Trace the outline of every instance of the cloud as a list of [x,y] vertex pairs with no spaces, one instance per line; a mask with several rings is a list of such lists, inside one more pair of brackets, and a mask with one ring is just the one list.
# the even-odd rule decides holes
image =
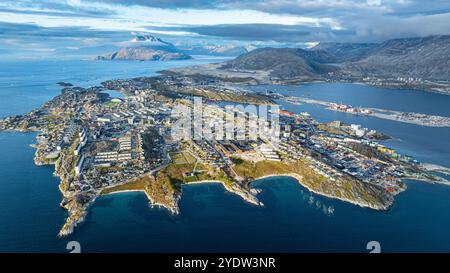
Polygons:
[[97,30],[86,27],[80,27],[76,26],[70,27],[44,27],[34,24],[26,24],[6,23],[0,22],[0,40],[7,38],[24,38],[35,39],[39,38],[44,39],[55,39],[64,38],[68,39],[73,38],[100,38],[116,40],[117,39],[121,39],[127,35],[123,32],[117,31]]
[[[107,0],[98,0],[101,2],[114,4],[131,5],[136,5],[169,9],[231,9],[235,10],[240,9],[249,9],[273,13],[285,13],[300,14],[304,12],[316,11],[322,9],[347,9],[380,6],[382,0],[370,0],[366,1],[360,0],[301,0],[303,1],[295,0],[192,0],[190,1],[182,0]],[[380,5],[374,5],[377,1]]]
[[443,13],[445,14],[423,15],[418,15],[400,18],[392,16],[379,16],[375,15],[355,18],[354,21],[350,17],[349,20],[358,23],[354,23],[350,26],[355,29],[357,35],[354,39],[359,40],[369,40],[371,39],[380,41],[395,38],[401,38],[419,36],[426,36],[438,34],[443,35],[450,35],[450,29],[448,23],[450,20],[450,13]]
[[227,39],[253,41],[274,41],[284,43],[291,43],[326,40],[333,41],[342,39],[338,37],[353,35],[356,34],[350,30],[344,30],[334,29],[327,27],[320,27],[300,25],[261,24],[241,24],[237,25],[227,24],[225,25],[199,26],[187,26],[176,28],[174,29],[181,29],[207,36],[221,37]]
[[183,0],[124,0],[126,1],[118,0],[99,0],[99,2],[114,4],[129,5],[129,6],[134,5],[162,8],[169,9],[180,9],[184,8],[197,9],[210,9],[217,8],[223,6],[227,2],[238,2],[233,0],[226,1],[220,0],[189,0],[191,1]]
[[0,49],[8,50],[6,41],[22,41],[22,48],[27,48],[24,44],[33,44],[44,51],[54,48],[77,48],[85,46],[110,45],[117,45],[130,39],[130,32],[150,32],[176,43],[208,39],[218,43],[226,41],[258,42],[268,44],[272,42],[297,44],[318,41],[353,42],[379,42],[392,38],[430,35],[439,34],[450,34],[450,1],[431,0],[426,2],[413,0],[211,0],[91,0],[1,0],[0,5]]
[[325,17],[333,17],[347,14],[364,12],[379,13],[418,14],[432,14],[448,12],[450,5],[449,1],[435,0],[428,0],[425,4],[423,0],[193,0],[189,1],[183,0],[96,0],[99,2],[110,4],[132,6],[154,7],[166,9],[209,9],[232,10],[240,10],[245,9],[273,13],[303,15],[313,15]]
[[300,24],[321,26],[325,25],[334,28],[339,28],[339,23],[328,17],[313,17],[294,15],[279,14],[248,9],[186,9],[169,9],[157,7],[142,7],[110,4],[95,2],[87,2],[81,1],[74,6],[67,3],[62,7],[71,6],[66,10],[61,9],[61,4],[49,5],[49,2],[41,6],[39,1],[33,2],[25,1],[27,5],[18,5],[7,0],[0,4],[0,21],[21,24],[31,23],[46,27],[76,26],[107,30],[138,31],[143,31],[149,26],[194,25],[235,24],[254,24],[258,23],[292,25]]
[[105,17],[113,14],[113,10],[107,9],[105,5],[104,8],[96,8],[95,6],[82,4],[84,2],[73,0],[62,1],[50,0],[43,1],[27,0],[14,1],[10,0],[2,0],[0,3],[0,11],[18,14],[54,15],[73,17],[77,16],[86,17]]

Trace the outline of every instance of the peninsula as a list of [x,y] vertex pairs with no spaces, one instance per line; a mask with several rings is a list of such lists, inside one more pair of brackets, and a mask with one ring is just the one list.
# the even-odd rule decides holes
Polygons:
[[[223,184],[225,189],[240,196],[249,203],[263,205],[257,198],[258,191],[251,188],[251,182],[260,178],[277,175],[286,175],[296,178],[300,184],[315,193],[376,210],[388,210],[394,201],[394,196],[406,189],[403,179],[410,178],[436,183],[449,183],[412,158],[398,153],[376,141],[383,135],[375,131],[337,121],[325,124],[317,122],[306,112],[298,114],[278,109],[272,97],[228,88],[225,83],[207,78],[172,75],[106,81],[98,86],[83,88],[64,83],[60,94],[40,107],[26,114],[4,118],[0,122],[0,130],[37,131],[35,161],[36,165],[55,164],[54,174],[60,178],[59,188],[63,197],[61,204],[68,212],[66,221],[59,232],[59,236],[67,236],[85,218],[88,208],[98,196],[126,191],[143,191],[153,204],[165,207],[173,213],[179,213],[178,202],[184,184],[215,181]],[[247,132],[242,139],[174,138],[173,130],[186,113],[190,116],[195,98],[202,98],[200,107],[201,119],[193,121],[203,125],[201,135],[213,131],[218,134],[224,119],[237,119],[240,115],[247,124],[253,115],[237,105],[252,105],[256,108],[274,107],[269,115],[279,117],[279,135],[276,141],[264,137],[251,138]],[[275,121],[259,116],[257,121],[271,130],[275,129]],[[123,98],[110,98],[106,90],[116,90],[124,94]],[[227,106],[236,106],[232,115],[227,111]],[[181,107],[186,111],[176,112]]]

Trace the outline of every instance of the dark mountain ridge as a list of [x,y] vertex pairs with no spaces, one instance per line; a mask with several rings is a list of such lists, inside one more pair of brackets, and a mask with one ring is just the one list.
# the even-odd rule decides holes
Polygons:
[[343,69],[354,75],[359,75],[383,77],[411,77],[432,80],[450,80],[450,35],[444,36],[433,36],[414,38],[406,38],[389,40],[375,47],[366,57],[354,62],[348,62],[343,65]]
[[329,72],[336,72],[340,74],[355,77],[409,77],[433,80],[450,80],[450,35],[432,36],[416,38],[405,38],[389,40],[381,44],[361,43],[323,43],[311,49],[283,48],[262,48],[251,51],[221,65],[219,69],[270,71],[270,76],[284,79],[308,77],[325,78]]
[[246,70],[270,70],[273,77],[286,78],[305,76],[311,76],[324,74],[336,70],[337,67],[327,64],[335,62],[335,57],[326,52],[319,50],[313,51],[309,51],[301,49],[291,48],[261,48],[242,55],[233,60],[224,63],[221,67],[223,69]]

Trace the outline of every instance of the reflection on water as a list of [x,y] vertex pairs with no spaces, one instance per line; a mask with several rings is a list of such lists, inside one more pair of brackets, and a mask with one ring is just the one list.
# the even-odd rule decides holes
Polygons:
[[327,205],[324,201],[321,201],[310,192],[309,191],[305,193],[305,191],[301,189],[302,200],[310,206],[315,208],[323,213],[328,216],[333,216],[335,211],[335,207],[331,205]]

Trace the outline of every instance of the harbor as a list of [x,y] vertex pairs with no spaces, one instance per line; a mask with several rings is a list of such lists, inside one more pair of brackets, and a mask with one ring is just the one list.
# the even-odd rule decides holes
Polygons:
[[450,127],[450,118],[441,116],[410,112],[405,112],[385,109],[365,107],[355,107],[350,105],[339,103],[318,100],[309,98],[288,96],[284,97],[284,101],[292,104],[301,105],[302,103],[311,104],[315,104],[325,106],[327,110],[336,111],[355,115],[372,116],[382,119],[392,120],[402,122],[423,126],[436,127]]

